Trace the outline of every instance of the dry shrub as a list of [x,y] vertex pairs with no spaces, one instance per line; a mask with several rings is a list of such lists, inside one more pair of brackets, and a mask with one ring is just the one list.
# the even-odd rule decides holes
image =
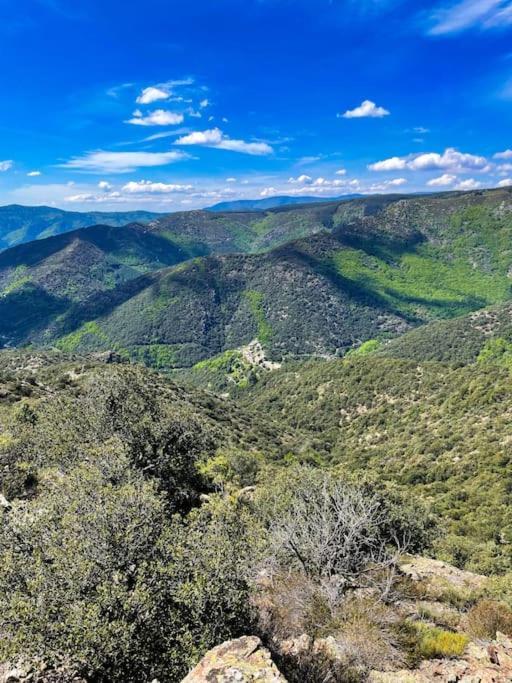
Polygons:
[[[276,654],[284,673],[291,683],[330,683],[357,683],[364,680],[371,669],[393,669],[405,665],[400,633],[401,617],[392,609],[368,594],[348,596],[338,604],[331,602],[331,587],[314,581],[299,573],[287,573],[275,577],[260,588],[254,599],[259,615],[260,628]],[[293,646],[285,642],[295,638]]]
[[347,666],[362,672],[377,668],[384,670],[396,668],[404,664],[404,658],[401,648],[401,640],[400,633],[401,617],[390,607],[370,597],[349,597],[340,607],[337,611],[337,628],[334,636],[337,646],[338,652],[345,661]]
[[260,629],[277,643],[306,634],[314,638],[318,636],[328,628],[333,618],[332,611],[318,583],[299,572],[283,572],[270,579],[260,582],[260,587],[253,597],[253,602],[258,610]]
[[495,639],[497,630],[508,635],[512,635],[512,611],[508,606],[503,603],[491,600],[480,600],[467,614],[464,620],[463,625],[464,629],[471,637],[479,639]]

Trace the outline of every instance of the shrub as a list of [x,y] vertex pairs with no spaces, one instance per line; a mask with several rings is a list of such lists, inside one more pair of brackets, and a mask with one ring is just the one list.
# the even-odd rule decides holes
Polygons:
[[463,634],[450,632],[436,627],[429,626],[421,622],[416,625],[418,633],[417,651],[419,658],[424,659],[448,657],[457,657],[462,655],[469,641],[468,637]]
[[464,620],[464,629],[471,637],[479,639],[494,639],[498,630],[508,635],[512,635],[512,610],[503,603],[485,599],[479,601],[467,614]]
[[262,455],[234,449],[227,449],[219,452],[210,458],[201,462],[198,467],[200,474],[213,483],[217,487],[222,490],[231,485],[239,488],[254,485],[256,481],[258,474],[265,460]]
[[98,452],[90,450],[88,461],[65,473],[48,469],[41,475],[38,496],[28,502],[14,501],[10,510],[0,515],[0,633],[0,662],[25,658],[42,659],[53,668],[66,661],[71,670],[99,683],[144,683],[155,678],[177,683],[204,652],[224,640],[241,635],[248,627],[250,615],[248,579],[249,554],[257,550],[257,538],[253,534],[249,544],[244,511],[228,503],[215,501],[182,519],[181,515],[169,518],[166,498],[153,481],[147,481],[114,440]]
[[342,591],[361,581],[363,571],[370,565],[376,570],[392,567],[396,558],[408,549],[417,550],[424,546],[429,521],[420,505],[414,510],[400,501],[397,496],[376,493],[371,487],[351,484],[334,473],[303,466],[290,468],[280,473],[271,472],[272,479],[257,499],[257,506],[268,529],[268,567],[273,568],[285,567],[302,572],[311,578],[324,579],[335,578]]

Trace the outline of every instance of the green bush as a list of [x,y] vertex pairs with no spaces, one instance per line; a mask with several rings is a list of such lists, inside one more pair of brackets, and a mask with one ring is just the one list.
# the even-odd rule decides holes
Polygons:
[[415,625],[418,633],[417,653],[420,659],[427,659],[443,657],[457,657],[462,655],[470,639],[465,635],[444,630],[436,627],[429,626],[421,622]]

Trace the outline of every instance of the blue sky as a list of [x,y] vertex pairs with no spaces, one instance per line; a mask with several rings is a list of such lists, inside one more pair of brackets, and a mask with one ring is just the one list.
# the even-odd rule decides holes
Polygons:
[[122,210],[136,208],[170,211],[208,206],[220,200],[290,194],[329,197],[352,193],[404,192],[512,185],[512,0],[476,0],[425,2],[394,0],[126,0],[0,0],[0,77],[3,105],[0,109],[0,203],[48,204],[75,210]]

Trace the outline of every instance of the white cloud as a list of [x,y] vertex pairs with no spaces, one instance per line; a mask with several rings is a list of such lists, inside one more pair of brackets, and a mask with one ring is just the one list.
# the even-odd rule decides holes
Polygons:
[[501,164],[497,166],[497,170],[500,175],[506,175],[511,172],[512,172],[512,163],[504,163],[506,164]]
[[403,178],[392,179],[383,181],[383,182],[370,185],[369,187],[364,190],[367,192],[388,192],[394,188],[401,186],[407,183],[407,180]]
[[122,198],[119,192],[110,192],[107,194],[100,194],[102,195],[95,194],[83,193],[69,196],[65,197],[65,201],[76,203],[86,203],[90,202],[99,203],[110,202],[118,200]]
[[429,153],[421,154],[415,157],[408,163],[408,167],[413,170],[456,169],[489,170],[489,166],[486,158],[481,156],[466,153],[462,153],[453,148],[447,148],[442,154],[434,153]]
[[271,146],[263,142],[247,142],[242,140],[232,139],[227,136],[218,128],[202,131],[195,131],[187,135],[181,137],[173,144],[180,145],[196,145],[226,150],[259,156],[271,154],[273,150]]
[[364,100],[359,106],[351,110],[347,110],[341,115],[337,115],[346,118],[363,118],[367,117],[374,118],[381,118],[390,114],[390,112],[384,108],[376,105],[372,100]]
[[456,190],[464,190],[462,191],[477,189],[482,186],[480,182],[472,178],[461,181],[455,187]]
[[137,97],[136,102],[140,104],[150,104],[156,101],[167,100],[171,94],[169,90],[165,90],[161,87],[151,86],[152,87],[147,87],[142,90],[141,94]]
[[492,156],[496,159],[500,159],[505,160],[512,159],[512,150],[510,149],[504,150],[506,151],[496,153]]
[[347,172],[346,169],[342,168],[336,171],[336,175],[343,176],[345,176]]
[[182,123],[184,119],[183,114],[161,109],[158,109],[144,116],[141,112],[137,110],[133,113],[133,117],[125,122],[133,125],[148,126],[159,126],[176,125]]
[[296,178],[292,177],[289,178],[288,182],[291,184],[308,184],[312,183],[313,179],[309,176],[305,174],[302,174]]
[[229,183],[236,183],[237,181],[237,179],[233,177],[228,177],[227,179],[226,177],[226,182]]
[[405,157],[392,157],[369,165],[368,168],[373,171],[410,170],[426,171],[431,170],[449,170],[454,171],[475,170],[486,172],[490,170],[491,168],[486,158],[481,156],[466,153],[462,153],[453,148],[448,148],[441,154],[434,152],[410,155]]
[[405,159],[395,156],[369,165],[368,168],[373,171],[387,171],[402,170],[407,168],[407,162]]
[[27,175],[29,177],[37,177],[41,175],[41,172],[39,171],[30,171],[32,172],[28,172]]
[[502,28],[512,23],[512,0],[463,0],[440,8],[431,13],[429,20],[430,26],[428,31],[429,35],[444,35],[456,33],[473,28],[477,28],[481,30],[495,28]]
[[193,190],[193,185],[169,184],[158,182],[153,182],[146,180],[142,180],[137,182],[133,181],[129,182],[122,187],[122,191],[132,194],[142,194],[146,193],[159,194],[164,194],[181,192],[185,192]]
[[272,196],[278,194],[278,190],[276,188],[272,187],[266,187],[268,188],[264,188],[260,193],[260,197],[267,197]]
[[112,185],[106,181],[101,181],[98,183],[98,187],[100,190],[107,191],[108,191],[112,189]]
[[512,187],[512,178],[506,178],[498,182],[498,187],[502,188],[505,187]]
[[210,104],[209,100],[206,98],[202,100],[201,100],[199,104],[199,105],[201,108],[205,108],[209,106]]
[[5,161],[0,161],[0,172],[3,172],[7,171],[12,168],[13,164],[13,160],[3,160]]
[[432,179],[427,182],[427,186],[438,187],[444,187],[452,185],[457,181],[457,176],[450,174],[444,174],[440,176]]
[[90,152],[82,156],[73,158],[65,163],[58,165],[63,168],[92,172],[101,172],[122,173],[136,170],[136,168],[161,166],[178,162],[190,158],[190,156],[180,151],[158,152],[111,152],[99,150],[99,151]]

